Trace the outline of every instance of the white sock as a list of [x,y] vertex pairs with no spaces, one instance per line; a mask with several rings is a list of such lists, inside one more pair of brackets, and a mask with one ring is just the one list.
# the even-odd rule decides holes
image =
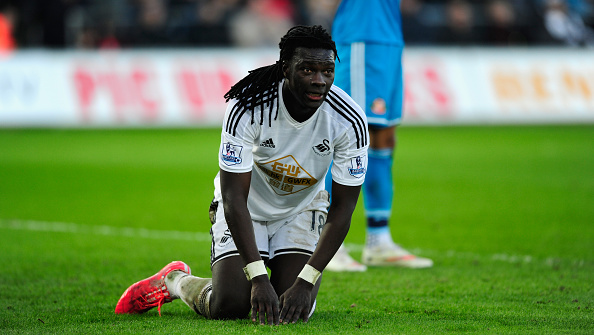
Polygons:
[[172,298],[179,298],[191,308],[198,313],[210,319],[209,305],[212,288],[212,278],[202,278],[189,275],[181,271],[172,271],[165,277],[165,283]]
[[180,298],[179,293],[179,283],[181,279],[189,275],[183,271],[175,270],[169,273],[165,278],[165,284],[169,292],[172,299],[176,299]]
[[387,244],[392,244],[394,243],[391,236],[389,229],[383,229],[379,230],[367,230],[366,239],[366,247],[371,248]]

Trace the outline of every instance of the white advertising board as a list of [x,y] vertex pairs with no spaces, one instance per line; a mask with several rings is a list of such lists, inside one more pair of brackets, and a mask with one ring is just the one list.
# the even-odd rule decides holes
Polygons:
[[223,50],[165,52],[147,50],[143,51],[92,53],[71,52],[67,53],[27,52],[14,54],[11,58],[0,60],[0,126],[210,126],[220,124],[225,108],[224,95],[231,86],[255,67],[263,66],[276,61],[277,55],[266,51],[231,52]]
[[[172,127],[219,126],[225,110],[224,93],[251,69],[274,63],[278,57],[278,50],[195,49],[170,51],[150,50],[100,52],[78,52],[22,51],[0,58],[0,127]],[[403,124],[449,124],[594,122],[594,51],[584,49],[425,49],[407,48],[404,55],[405,99]]]
[[404,123],[523,123],[594,122],[594,50],[581,49],[430,49],[422,50],[408,49],[405,53],[404,64],[405,82],[405,106]]

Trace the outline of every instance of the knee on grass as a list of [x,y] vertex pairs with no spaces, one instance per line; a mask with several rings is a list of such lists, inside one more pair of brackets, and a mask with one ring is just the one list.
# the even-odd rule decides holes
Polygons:
[[235,295],[224,294],[222,295],[213,293],[210,303],[210,317],[213,319],[240,319],[248,317],[251,307],[249,299],[242,299]]

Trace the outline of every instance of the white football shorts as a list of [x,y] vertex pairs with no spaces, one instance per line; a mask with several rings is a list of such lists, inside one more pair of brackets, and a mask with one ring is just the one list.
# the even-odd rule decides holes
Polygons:
[[[327,210],[330,204],[327,190],[322,190],[317,194],[309,205],[300,212],[287,218],[271,221],[252,221],[257,245],[262,259],[266,262],[278,255],[296,253],[312,256],[327,218]],[[240,256],[224,216],[223,205],[219,198],[215,221],[210,231],[212,239],[211,254],[211,267],[220,260],[231,256]]]

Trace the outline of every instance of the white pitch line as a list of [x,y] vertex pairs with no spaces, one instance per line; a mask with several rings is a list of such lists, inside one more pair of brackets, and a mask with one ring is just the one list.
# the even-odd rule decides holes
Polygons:
[[61,232],[63,233],[86,234],[141,238],[198,241],[211,242],[211,237],[209,233],[195,232],[189,232],[166,230],[157,230],[141,228],[107,226],[103,225],[98,226],[63,222],[51,222],[27,220],[12,220],[0,219],[0,228],[5,229],[32,231]]
[[[409,249],[413,254],[422,255],[426,257],[445,256],[448,258],[455,258],[461,260],[481,260],[488,259],[492,261],[514,264],[521,263],[527,264],[533,262],[537,263],[540,261],[551,267],[560,262],[568,262],[573,265],[581,268],[587,264],[592,264],[592,262],[581,259],[571,259],[556,257],[539,258],[529,255],[517,255],[502,253],[488,255],[469,252],[462,252],[451,250],[446,251],[446,252],[434,250],[420,249]],[[358,244],[345,243],[345,246],[348,251],[355,252],[362,252],[364,245]]]
[[[139,238],[179,240],[207,242],[211,242],[211,237],[209,233],[165,230],[159,230],[140,228],[107,226],[103,225],[99,226],[73,223],[37,221],[33,220],[0,219],[0,229],[6,229],[30,231],[39,231],[99,235]],[[507,263],[530,263],[536,258],[529,255],[512,255],[500,253],[489,255],[479,254],[468,252],[459,252],[451,250],[446,252],[431,250],[411,249],[412,254],[424,254],[428,256],[440,255],[444,255],[449,258],[468,259],[483,259],[487,258],[493,261],[499,261]],[[549,257],[543,260],[547,265],[552,266],[562,260],[569,261],[574,265],[581,267],[587,262],[582,259],[563,259],[556,257]],[[364,245],[358,244],[344,243],[348,251],[362,252]]]

